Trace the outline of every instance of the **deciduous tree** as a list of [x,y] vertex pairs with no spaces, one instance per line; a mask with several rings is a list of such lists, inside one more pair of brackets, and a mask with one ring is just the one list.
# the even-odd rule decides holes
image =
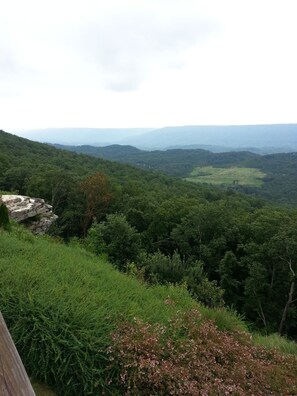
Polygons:
[[102,173],[98,172],[94,174],[89,176],[84,180],[80,184],[80,189],[85,198],[85,213],[82,226],[83,234],[85,237],[89,227],[94,217],[95,219],[100,220],[106,212],[106,210],[112,198],[111,192],[107,177]]

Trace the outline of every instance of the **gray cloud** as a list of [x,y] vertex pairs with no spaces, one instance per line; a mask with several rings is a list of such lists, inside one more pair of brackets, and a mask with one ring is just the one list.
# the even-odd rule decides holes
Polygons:
[[0,97],[9,97],[15,94],[17,90],[15,86],[16,81],[20,80],[20,74],[22,69],[13,55],[12,52],[0,46]]
[[86,61],[94,63],[98,68],[98,72],[102,77],[103,85],[110,90],[135,90],[146,79],[152,68],[164,67],[166,68],[183,67],[183,54],[187,50],[208,38],[219,30],[219,26],[213,22],[196,16],[188,15],[180,16],[160,17],[155,13],[134,10],[134,13],[124,11],[120,14],[114,14],[105,19],[81,27],[75,41]]
[[12,74],[17,73],[18,67],[17,63],[11,51],[8,50],[4,48],[1,48],[1,44],[0,47],[0,78],[3,78],[7,76]]
[[[10,49],[3,41],[0,41],[0,97],[10,97],[16,95],[25,90],[29,89],[32,82],[36,80],[40,76],[40,72],[33,66],[24,61],[19,55],[18,51],[14,48]],[[1,31],[0,34],[1,37]]]

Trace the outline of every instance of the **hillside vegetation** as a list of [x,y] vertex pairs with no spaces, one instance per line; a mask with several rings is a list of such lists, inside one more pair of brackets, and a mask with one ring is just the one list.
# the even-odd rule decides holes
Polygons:
[[[183,284],[195,299],[210,307],[229,306],[245,317],[251,328],[264,334],[277,332],[296,339],[297,331],[296,313],[297,295],[295,276],[297,269],[297,210],[272,206],[260,200],[230,191],[225,191],[212,187],[190,183],[167,176],[100,159],[59,150],[40,143],[36,143],[0,132],[0,190],[15,192],[43,198],[53,205],[54,211],[59,217],[50,234],[70,243],[76,243],[96,255],[106,255],[116,268],[123,272],[130,272],[152,285]],[[240,153],[233,153],[235,157]]]
[[20,193],[43,198],[53,205],[53,210],[60,217],[51,230],[51,234],[68,242],[74,241],[96,255],[106,254],[114,266],[124,272],[132,272],[151,284],[183,284],[195,299],[211,307],[230,306],[246,318],[252,328],[264,333],[278,332],[294,338],[297,333],[296,309],[297,295],[295,284],[295,275],[297,271],[297,214],[296,210],[271,206],[257,199],[207,186],[197,185],[163,175],[104,160],[55,149],[46,145],[32,142],[1,132],[0,137],[1,153],[0,190]]
[[[296,330],[297,216],[296,210],[269,205],[263,201],[234,192],[186,182],[171,177],[84,155],[67,152],[0,132],[0,190],[41,197],[51,203],[59,218],[51,232],[52,237],[35,237],[20,227],[9,223],[5,209],[0,217],[0,307],[30,375],[36,380],[49,385],[60,395],[134,394],[187,395],[207,394],[262,395],[296,395]],[[247,330],[258,331],[252,340]],[[288,341],[280,335],[286,335],[293,340]],[[239,317],[245,317],[246,324]]]
[[[106,349],[110,344],[110,338],[120,322],[130,321],[135,317],[151,322],[166,322],[177,310],[191,309],[195,304],[183,289],[160,287],[148,288],[135,280],[119,273],[103,260],[99,260],[78,248],[70,248],[43,238],[34,237],[18,227],[12,234],[0,233],[0,264],[1,278],[0,282],[1,310],[26,367],[33,376],[55,386],[61,395],[80,395],[94,394],[96,387],[104,389],[104,381],[108,382],[107,367],[109,363]],[[175,301],[175,305],[163,303],[167,298]]]
[[[140,168],[163,172],[169,175],[184,178],[191,177],[191,173],[198,167],[209,167],[231,169],[251,168],[266,175],[262,179],[263,183],[254,185],[245,185],[237,184],[231,186],[234,190],[248,194],[261,197],[274,202],[285,204],[297,205],[297,198],[296,194],[297,184],[296,174],[297,162],[297,152],[261,155],[245,151],[240,151],[216,153],[200,149],[171,149],[163,151],[158,150],[152,151],[143,151],[130,146],[123,146],[115,145],[104,147],[80,146],[67,146],[55,145],[59,148],[63,148],[68,150],[114,161],[132,164]],[[224,178],[216,180],[215,184],[225,187]],[[212,183],[213,179],[206,182]]]
[[13,226],[11,233],[0,230],[0,303],[0,307],[29,374],[37,380],[47,383],[60,395],[135,394],[157,394],[196,395],[200,393],[213,394],[266,395],[291,395],[296,393],[296,358],[292,355],[283,356],[276,352],[254,346],[246,332],[246,327],[236,315],[223,309],[208,309],[194,302],[183,287],[159,286],[149,287],[130,276],[121,274],[105,261],[75,246],[69,247],[45,237],[34,237],[22,228]]

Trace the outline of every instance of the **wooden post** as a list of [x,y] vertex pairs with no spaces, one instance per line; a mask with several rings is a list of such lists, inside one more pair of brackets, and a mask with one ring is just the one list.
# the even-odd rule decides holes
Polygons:
[[15,346],[1,313],[0,314],[0,396],[36,396],[25,369]]

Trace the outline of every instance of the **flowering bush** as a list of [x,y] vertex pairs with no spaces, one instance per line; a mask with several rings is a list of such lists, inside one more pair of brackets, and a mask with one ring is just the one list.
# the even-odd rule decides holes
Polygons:
[[212,321],[202,321],[200,313],[195,309],[185,314],[180,314],[166,325],[148,324],[136,319],[133,324],[129,323],[124,325],[113,335],[112,344],[109,348],[109,354],[113,368],[117,366],[118,374],[114,381],[123,394],[130,395],[202,395],[236,395],[240,396],[253,395],[297,395],[297,358],[292,356],[285,357],[273,351],[253,346],[250,336],[246,333],[230,333],[219,331]]

